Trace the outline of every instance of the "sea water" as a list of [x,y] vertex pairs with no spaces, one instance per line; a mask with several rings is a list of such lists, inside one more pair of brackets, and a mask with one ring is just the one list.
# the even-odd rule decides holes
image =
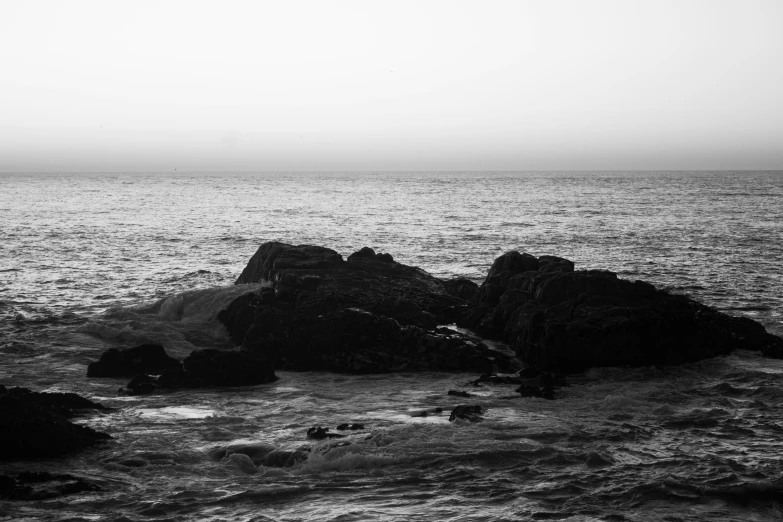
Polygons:
[[[752,317],[780,336],[783,332],[783,172],[571,172],[563,173],[209,173],[0,174],[0,383],[47,391],[74,391],[111,407],[111,411],[78,420],[114,436],[112,442],[65,458],[2,464],[3,474],[35,469],[70,473],[98,482],[103,491],[45,501],[0,503],[0,518],[17,520],[777,520],[783,516],[778,500],[783,478],[783,363],[745,352],[677,367],[590,369],[556,394],[557,401],[519,397],[510,386],[472,386],[473,374],[419,373],[367,376],[280,372],[277,383],[252,387],[182,391],[155,396],[125,397],[116,393],[127,379],[86,379],[86,365],[109,347],[156,341],[180,359],[196,348],[232,346],[215,315],[235,297],[258,287],[231,284],[260,244],[272,240],[328,246],[346,256],[366,245],[442,277],[458,275],[481,281],[495,257],[510,250],[567,257],[581,268],[610,269],[623,278],[647,280],[672,292],[684,293],[730,314]],[[261,443],[308,453],[307,460],[286,468],[260,466],[225,449]],[[305,438],[309,426],[334,426],[345,421],[365,424],[341,440],[315,441]],[[478,403],[487,411],[481,423],[447,422],[451,407]],[[475,395],[466,399],[446,395],[453,388]],[[413,416],[439,406],[445,415]]]

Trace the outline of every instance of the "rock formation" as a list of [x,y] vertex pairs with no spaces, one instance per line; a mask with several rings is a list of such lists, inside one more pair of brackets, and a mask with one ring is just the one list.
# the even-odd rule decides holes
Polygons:
[[[436,326],[456,322],[483,337],[508,343],[526,366],[546,371],[575,372],[593,366],[676,364],[728,353],[735,349],[759,350],[767,356],[783,357],[783,340],[766,332],[763,326],[749,319],[729,316],[686,297],[659,290],[647,282],[620,280],[615,273],[602,270],[575,270],[574,263],[567,259],[510,252],[497,258],[480,288],[467,279],[440,280],[419,269],[395,262],[392,257],[365,247],[345,259],[332,249],[308,245],[294,246],[275,242],[262,244],[238,279],[236,284],[266,282],[270,285],[237,298],[219,316],[235,343],[249,351],[266,355],[281,369],[308,370],[315,369],[354,373],[424,370],[512,372],[520,367],[514,360],[490,349],[477,338]],[[551,396],[551,385],[523,385],[519,391],[522,395]]]
[[659,290],[647,282],[620,280],[614,272],[594,270],[575,271],[572,261],[552,256],[537,257],[510,251],[496,259],[489,273],[458,323],[488,338],[502,340],[510,345],[523,362],[532,367],[570,372],[596,366],[675,364],[728,353],[735,349],[759,350],[766,355],[779,357],[783,352],[783,340],[766,332],[763,326],[749,319],[732,317],[683,296]]
[[38,393],[25,388],[10,388],[0,385],[0,461],[36,458],[48,458],[83,449],[111,438],[108,434],[95,431],[91,428],[72,423],[68,419],[85,410],[104,410],[103,406],[71,393]]
[[366,247],[344,259],[331,249],[307,245],[294,246],[281,243],[265,243],[256,252],[236,283],[270,282],[270,286],[238,298],[218,316],[228,330],[235,343],[248,350],[267,355],[275,360],[277,369],[325,370],[353,373],[376,373],[390,371],[438,370],[487,371],[497,364],[508,368],[508,357],[491,350],[478,340],[448,329],[436,329],[437,325],[453,322],[463,311],[466,302],[448,292],[443,282],[420,269],[395,262],[389,254],[378,254]]

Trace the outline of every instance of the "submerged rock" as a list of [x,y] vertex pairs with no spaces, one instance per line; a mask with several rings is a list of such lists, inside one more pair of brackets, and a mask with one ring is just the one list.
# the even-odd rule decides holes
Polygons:
[[135,347],[123,350],[112,348],[103,353],[98,361],[89,364],[87,373],[87,377],[128,377],[143,373],[158,375],[171,368],[181,368],[181,362],[167,355],[163,347],[155,344],[143,344]]
[[218,317],[227,328],[234,342],[246,349],[263,354],[276,361],[277,368],[299,370],[326,370],[349,373],[376,373],[392,371],[448,370],[453,371],[485,371],[497,364],[509,365],[508,357],[490,349],[481,342],[452,330],[436,329],[436,325],[451,322],[462,312],[466,302],[448,292],[442,281],[417,268],[394,262],[390,255],[378,254],[366,247],[345,259],[331,249],[308,245],[293,246],[281,243],[266,243],[260,246],[236,283],[270,282],[272,286],[238,297]]
[[496,259],[486,278],[458,323],[488,338],[502,340],[510,345],[523,362],[532,367],[573,372],[596,366],[675,364],[728,353],[735,349],[752,349],[773,356],[783,355],[783,340],[766,332],[763,326],[749,319],[731,317],[686,297],[659,290],[647,282],[620,280],[614,272],[595,270],[575,271],[572,261],[552,256],[537,257],[510,251]]
[[0,461],[55,457],[67,453],[80,450],[111,438],[109,435],[96,431],[91,428],[72,423],[68,419],[83,410],[104,410],[103,406],[75,394],[67,393],[38,393],[25,388],[10,388],[0,385]]
[[312,427],[307,430],[307,438],[313,439],[320,440],[328,438],[341,438],[345,437],[345,435],[329,433],[330,428],[324,428],[319,426],[317,427]]
[[277,380],[272,364],[261,354],[243,350],[230,351],[211,349],[193,351],[183,362],[180,368],[169,368],[159,376],[140,374],[132,379],[121,392],[136,395],[148,394],[164,389],[209,387],[216,386],[247,386],[270,383]]
[[453,422],[458,419],[471,421],[472,422],[477,422],[481,420],[481,415],[485,412],[480,405],[459,405],[453,409],[449,417],[449,421]]
[[208,453],[215,460],[227,459],[247,473],[251,474],[257,471],[256,466],[277,467],[291,467],[308,459],[309,453],[298,449],[283,449],[271,444],[260,441],[256,442],[243,442],[233,443],[226,446],[221,446],[210,449]]

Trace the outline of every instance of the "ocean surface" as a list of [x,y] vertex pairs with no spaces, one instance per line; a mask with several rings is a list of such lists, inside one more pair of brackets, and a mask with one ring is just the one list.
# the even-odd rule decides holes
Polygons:
[[[76,391],[113,409],[77,420],[113,435],[112,442],[62,459],[0,464],[0,474],[39,469],[83,476],[101,485],[102,491],[45,501],[0,503],[0,520],[170,521],[557,520],[782,520],[783,466],[783,362],[746,352],[677,367],[591,369],[557,392],[555,401],[519,397],[512,386],[470,385],[476,374],[420,373],[368,376],[281,372],[276,383],[252,387],[183,391],[156,396],[124,397],[116,392],[128,379],[86,379],[86,366],[108,348],[156,341],[180,359],[195,348],[232,346],[215,315],[234,298],[257,287],[232,284],[259,245],[269,240],[329,246],[346,256],[366,245],[439,276],[466,276],[480,283],[495,257],[509,250],[567,257],[580,268],[600,268],[691,296],[728,313],[753,318],[783,336],[783,172],[572,172],[564,173],[238,173],[0,174],[0,384],[26,386],[37,391]],[[258,443],[310,451],[306,461],[287,468],[259,466],[225,449]],[[308,441],[307,428],[357,422],[367,427],[337,441]],[[487,411],[482,423],[448,422],[448,411],[460,403],[480,403]],[[416,418],[413,413],[441,406],[447,414]],[[445,394],[452,388],[477,395],[463,400]]]

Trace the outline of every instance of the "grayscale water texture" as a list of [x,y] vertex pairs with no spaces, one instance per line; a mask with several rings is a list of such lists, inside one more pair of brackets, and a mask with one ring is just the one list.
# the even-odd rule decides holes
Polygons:
[[[179,358],[198,347],[231,347],[215,315],[235,297],[253,288],[231,285],[259,244],[271,240],[329,246],[346,256],[366,245],[439,276],[463,275],[480,282],[496,256],[511,250],[568,257],[580,268],[600,268],[691,296],[728,313],[752,317],[780,336],[783,330],[783,172],[588,173],[0,174],[0,383],[48,391],[75,391],[115,409],[80,421],[113,434],[115,441],[67,458],[1,465],[0,473],[37,469],[78,474],[98,482],[104,491],[47,501],[0,503],[0,520],[673,520],[778,520],[783,513],[772,492],[743,495],[741,491],[783,491],[783,362],[744,353],[677,367],[591,369],[551,401],[518,397],[511,387],[469,386],[475,375],[438,373],[367,376],[279,372],[279,382],[255,387],[178,392],[152,397],[120,397],[115,392],[127,379],[86,380],[86,365],[108,347],[158,341]],[[290,468],[258,467],[238,456],[214,459],[214,448],[261,441],[286,449],[312,447],[307,460]],[[483,423],[449,423],[446,414],[412,418],[411,413],[436,407],[449,408],[466,401],[486,407]],[[307,441],[307,427],[360,421],[366,428],[337,443]],[[477,394],[468,400],[445,395],[452,388]]]

